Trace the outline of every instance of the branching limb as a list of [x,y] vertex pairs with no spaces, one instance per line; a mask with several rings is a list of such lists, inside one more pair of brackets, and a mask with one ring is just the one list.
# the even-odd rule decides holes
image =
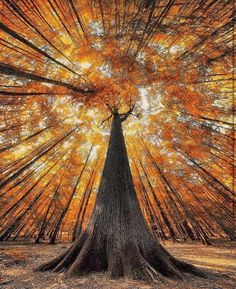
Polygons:
[[100,126],[101,126],[112,117],[112,113],[109,117],[102,121]]
[[125,121],[125,119],[126,121],[129,116],[130,115],[131,115],[134,109],[134,105],[130,105],[130,108],[128,112],[123,115],[125,116],[121,117],[121,122]]

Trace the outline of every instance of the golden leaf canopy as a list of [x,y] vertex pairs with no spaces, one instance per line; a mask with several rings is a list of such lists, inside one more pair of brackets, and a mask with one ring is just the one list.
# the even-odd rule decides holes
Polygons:
[[[48,221],[47,234],[51,225],[68,204],[76,180],[85,164],[78,187],[63,218],[61,237],[70,234],[78,216],[78,206],[89,187],[91,191],[86,209],[84,224],[89,217],[95,200],[109,136],[109,121],[110,112],[107,106],[117,106],[120,113],[125,113],[131,105],[135,106],[133,114],[124,124],[124,132],[136,188],[144,213],[150,224],[150,207],[156,216],[160,213],[151,192],[157,195],[175,231],[178,232],[181,220],[190,219],[204,227],[209,221],[219,234],[228,234],[224,227],[231,227],[232,200],[233,92],[233,22],[232,17],[233,1],[176,1],[76,0],[2,0],[0,4],[0,144],[0,188],[1,202],[3,209],[0,219],[2,229],[9,226],[13,217],[22,216],[20,221],[27,226],[18,233],[18,227],[11,236],[30,235],[31,230],[46,217]],[[166,222],[160,217],[160,225]],[[224,219],[221,215],[223,212],[227,215]]]

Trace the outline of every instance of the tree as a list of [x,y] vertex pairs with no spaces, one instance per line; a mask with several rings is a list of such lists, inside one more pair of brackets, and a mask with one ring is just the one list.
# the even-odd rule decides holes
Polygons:
[[181,272],[190,272],[200,276],[204,276],[203,272],[191,265],[177,259],[169,254],[157,241],[148,228],[141,211],[135,190],[127,154],[122,128],[122,124],[129,116],[133,110],[133,106],[126,114],[120,114],[116,106],[112,111],[112,124],[110,134],[110,139],[104,167],[96,201],[94,210],[86,228],[78,237],[70,248],[65,252],[55,259],[41,266],[37,269],[42,271],[47,270],[59,271],[66,268],[71,274],[76,275],[87,273],[91,271],[109,271],[112,277],[125,276],[137,279],[152,281],[159,277],[159,273],[165,276],[181,278]]

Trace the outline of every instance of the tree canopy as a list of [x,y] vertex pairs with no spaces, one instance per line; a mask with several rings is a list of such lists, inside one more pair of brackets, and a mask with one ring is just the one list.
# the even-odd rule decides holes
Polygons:
[[233,217],[233,77],[233,1],[207,0],[202,1],[154,0],[33,0],[0,0],[0,11],[0,153],[1,239],[28,237],[46,237],[51,239],[72,237],[76,226],[86,224],[92,210],[104,160],[109,136],[110,114],[109,107],[119,107],[120,113],[124,113],[133,105],[132,115],[124,124],[124,132],[135,185],[143,212],[150,226],[160,238],[182,239],[188,236],[206,241],[210,237],[232,237]]

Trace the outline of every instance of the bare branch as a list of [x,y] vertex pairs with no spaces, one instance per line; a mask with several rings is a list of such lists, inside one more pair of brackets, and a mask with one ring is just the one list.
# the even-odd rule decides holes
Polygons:
[[101,126],[112,117],[113,114],[112,113],[109,117],[102,121],[100,126]]

